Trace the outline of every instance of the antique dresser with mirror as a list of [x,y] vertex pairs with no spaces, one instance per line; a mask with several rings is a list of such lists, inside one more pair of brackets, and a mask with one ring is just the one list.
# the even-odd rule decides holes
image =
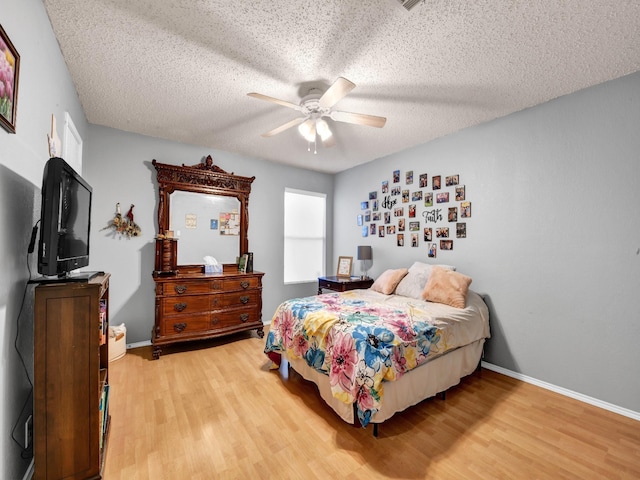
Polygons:
[[[249,252],[248,235],[248,205],[251,185],[255,177],[243,177],[229,173],[214,165],[209,155],[204,162],[193,166],[162,164],[153,159],[152,163],[157,172],[158,192],[158,236],[156,240],[154,277],[155,285],[155,325],[152,333],[153,357],[157,360],[162,352],[162,346],[185,341],[208,339],[242,331],[255,329],[260,338],[264,336],[262,318],[262,273],[253,271],[251,265],[245,273],[239,269],[236,259]],[[205,257],[212,257],[218,262],[218,266],[213,265],[205,267]]]

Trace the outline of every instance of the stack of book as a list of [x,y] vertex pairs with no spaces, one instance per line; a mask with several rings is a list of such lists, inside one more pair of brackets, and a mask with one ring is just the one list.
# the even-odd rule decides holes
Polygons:
[[100,302],[100,317],[99,315],[100,321],[100,345],[104,345],[107,340],[108,327],[107,314],[107,307],[106,300],[102,299]]
[[102,449],[103,447],[103,443],[109,420],[108,406],[109,400],[109,395],[110,387],[108,383],[104,383],[102,390],[102,394],[101,394],[99,407],[100,413],[100,419],[101,431],[99,448]]
[[239,257],[238,265],[238,269],[240,273],[249,273],[253,272],[253,252],[248,252]]

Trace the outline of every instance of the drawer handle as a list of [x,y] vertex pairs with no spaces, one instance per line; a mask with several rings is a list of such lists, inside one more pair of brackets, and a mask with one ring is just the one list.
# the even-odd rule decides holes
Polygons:
[[215,290],[219,290],[222,289],[221,284],[220,282],[213,282],[212,284],[212,288]]
[[240,302],[243,304],[247,304],[250,300],[251,297],[247,295],[248,296],[241,296],[240,298]]
[[186,292],[187,290],[187,286],[185,285],[175,285],[174,288],[175,292],[179,294],[182,294]]
[[186,329],[187,324],[183,322],[179,323],[175,323],[173,327],[176,332],[180,333]]
[[211,320],[211,324],[213,325],[217,325],[220,322],[218,318],[216,317]]
[[178,312],[181,312],[185,310],[187,306],[187,303],[183,302],[179,303],[174,304],[174,310]]
[[218,306],[219,301],[218,298],[215,298],[213,301],[213,305],[216,306]]
[[247,313],[242,313],[244,314],[240,314],[240,319],[243,323],[247,322],[249,318],[249,314]]
[[240,285],[243,289],[247,289],[249,287],[250,283],[247,281],[242,281],[240,284]]

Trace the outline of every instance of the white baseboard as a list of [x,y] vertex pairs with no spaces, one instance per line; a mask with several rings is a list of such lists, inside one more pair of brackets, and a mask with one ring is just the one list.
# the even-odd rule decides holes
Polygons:
[[482,361],[481,365],[485,368],[505,375],[540,387],[560,394],[609,411],[640,421],[640,413],[606,402],[564,388],[515,372],[493,364]]
[[34,472],[34,459],[32,458],[27,470],[24,475],[23,478],[23,480],[31,480],[33,476]]
[[128,343],[126,346],[127,349],[139,348],[140,347],[151,346],[152,344],[150,340],[146,340],[148,341],[136,342],[132,343]]

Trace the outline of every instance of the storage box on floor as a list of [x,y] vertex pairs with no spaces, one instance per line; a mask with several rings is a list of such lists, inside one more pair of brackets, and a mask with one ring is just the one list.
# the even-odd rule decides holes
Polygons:
[[113,361],[118,359],[124,356],[126,352],[126,327],[124,323],[118,326],[109,327],[109,361]]

